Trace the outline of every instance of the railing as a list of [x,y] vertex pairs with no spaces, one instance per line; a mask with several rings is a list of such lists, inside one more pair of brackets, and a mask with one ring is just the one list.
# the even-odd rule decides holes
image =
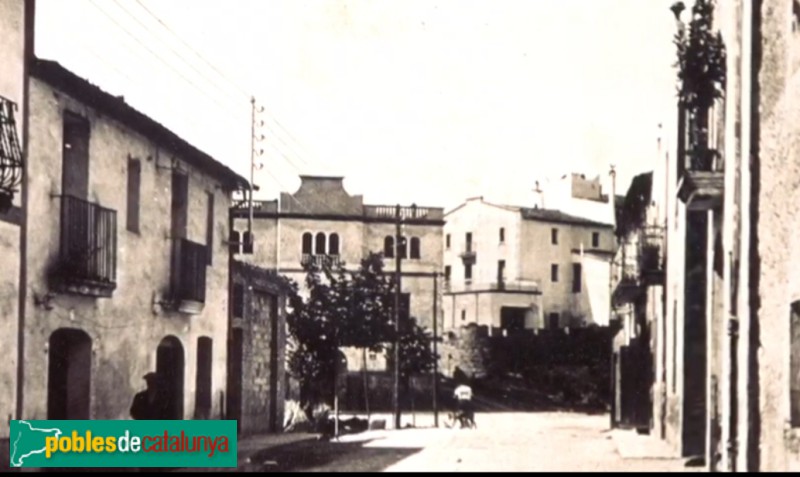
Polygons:
[[[444,218],[444,210],[440,208],[404,206],[400,208],[400,217],[403,219],[421,219],[440,220]],[[395,218],[397,214],[397,206],[381,205],[364,205],[364,214],[368,217],[391,218]]]
[[10,196],[21,183],[23,170],[23,157],[18,136],[14,113],[17,108],[17,104],[4,97],[0,96],[0,195]]
[[301,260],[301,264],[304,266],[310,264],[312,264],[317,267],[321,267],[326,264],[333,266],[338,266],[341,262],[340,256],[336,255],[314,254],[303,254]]
[[505,291],[526,292],[538,292],[540,289],[538,282],[523,280],[488,282],[477,282],[473,280],[465,280],[461,282],[451,279],[451,281],[445,283],[445,291],[449,292],[470,291],[496,291],[501,292]]
[[170,279],[172,296],[175,301],[189,301],[205,303],[206,287],[207,249],[205,245],[196,243],[183,238],[173,239],[171,275]]
[[461,247],[459,255],[465,262],[475,262],[477,255],[477,244],[473,241],[468,242],[464,242]]
[[101,285],[114,286],[116,282],[117,237],[116,232],[116,211],[69,195],[63,195],[61,199],[60,238],[59,260],[57,274],[66,281],[89,281]]

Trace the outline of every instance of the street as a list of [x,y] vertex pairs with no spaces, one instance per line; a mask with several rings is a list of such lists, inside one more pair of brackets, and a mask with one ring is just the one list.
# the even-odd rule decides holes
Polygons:
[[[270,465],[263,466],[263,470],[300,471],[381,471],[398,472],[431,471],[435,472],[454,471],[631,471],[637,472],[654,471],[699,471],[703,468],[686,468],[682,459],[667,459],[654,453],[646,458],[637,455],[632,458],[623,458],[617,446],[621,440],[611,436],[629,431],[608,431],[608,415],[593,416],[569,413],[480,413],[475,417],[479,428],[471,430],[433,428],[375,431],[341,437],[339,442],[308,442],[264,452],[261,458],[262,462],[271,461]],[[650,438],[628,434],[629,438],[643,442]]]

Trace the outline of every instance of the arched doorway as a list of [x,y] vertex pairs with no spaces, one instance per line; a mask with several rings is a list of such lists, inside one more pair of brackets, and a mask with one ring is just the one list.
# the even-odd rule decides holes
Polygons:
[[90,420],[91,390],[91,375],[92,341],[88,334],[81,330],[75,329],[61,328],[52,333],[49,340],[48,385],[48,420]]
[[159,344],[157,350],[156,369],[160,379],[164,398],[166,402],[167,414],[166,418],[171,419],[184,419],[184,373],[185,357],[183,347],[179,339],[173,336],[166,336]]

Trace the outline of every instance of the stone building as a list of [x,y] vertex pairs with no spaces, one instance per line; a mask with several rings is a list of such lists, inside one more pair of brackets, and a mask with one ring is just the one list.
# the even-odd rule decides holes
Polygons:
[[224,413],[229,273],[227,240],[229,199],[233,190],[250,187],[245,179],[129,105],[52,61],[34,60],[31,65],[28,171],[24,205],[27,218],[22,287],[26,290],[21,403],[21,415],[28,419],[127,419],[134,394],[144,388],[143,374],[154,370],[161,375],[172,418],[220,418]]
[[286,286],[275,273],[247,264],[234,261],[231,272],[232,286],[231,293],[227,398],[226,418],[239,421],[238,429],[241,435],[282,431],[286,390],[285,373],[286,329],[285,313],[286,305]]
[[[27,143],[29,82],[28,77],[28,61],[33,53],[34,2],[30,0],[0,0],[0,66],[0,253],[2,268],[0,276],[0,346],[7,354],[0,364],[0,416],[4,421],[20,418],[20,407],[18,365],[21,361],[19,346],[21,327],[24,322],[24,308],[19,306],[20,296],[24,296],[24,288],[20,287],[24,226],[23,202],[25,153]],[[8,426],[0,426],[0,440],[8,438]]]
[[[295,193],[281,193],[279,200],[255,201],[252,216],[252,242],[247,241],[249,213],[246,201],[232,210],[234,229],[231,243],[244,243],[244,247],[235,249],[237,260],[276,272],[297,282],[303,288],[305,276],[302,265],[307,261],[320,261],[327,258],[344,263],[349,270],[358,269],[361,260],[371,252],[384,252],[385,271],[393,273],[395,269],[396,206],[390,205],[365,205],[361,195],[351,195],[345,190],[342,177],[301,176],[301,185]],[[437,280],[441,280],[442,260],[442,233],[444,222],[443,209],[430,207],[401,207],[402,234],[406,245],[400,247],[402,255],[402,292],[411,316],[415,317],[421,326],[432,329],[435,314],[441,315],[441,305],[437,299]],[[361,353],[347,353],[349,369],[361,369]],[[252,250],[247,250],[248,243],[252,243]]]
[[608,326],[610,312],[609,295],[610,265],[614,244],[612,225],[572,216],[556,210],[492,204],[477,196],[446,214],[444,260],[446,287],[443,300],[445,329],[456,329],[468,323],[483,325],[496,332],[530,329],[578,327],[594,324]]

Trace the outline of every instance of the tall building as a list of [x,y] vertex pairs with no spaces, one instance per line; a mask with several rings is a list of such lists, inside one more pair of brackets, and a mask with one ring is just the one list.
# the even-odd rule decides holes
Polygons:
[[[245,246],[235,245],[235,259],[287,276],[303,287],[305,276],[303,262],[329,260],[345,263],[347,270],[355,270],[370,252],[383,252],[386,273],[395,273],[396,205],[365,205],[362,195],[352,195],[345,190],[343,177],[300,176],[301,184],[295,193],[282,192],[278,200],[254,202],[251,226],[248,204],[244,202],[231,210],[234,231],[231,243]],[[416,206],[409,204],[400,208],[402,235],[406,244],[400,247],[402,274],[402,292],[408,304],[411,316],[415,317],[420,325],[432,329],[435,313],[441,315],[441,305],[436,298],[436,281],[441,280],[442,260],[442,233],[444,222],[444,212],[442,208]],[[252,234],[252,241],[247,240],[249,226]]]
[[470,323],[487,326],[495,332],[509,332],[521,329],[561,328],[595,325],[608,326],[610,312],[609,293],[611,268],[610,264],[614,246],[613,225],[570,215],[557,210],[492,204],[479,197],[470,199],[446,215],[444,254],[446,289],[444,294],[445,328],[452,329]]

